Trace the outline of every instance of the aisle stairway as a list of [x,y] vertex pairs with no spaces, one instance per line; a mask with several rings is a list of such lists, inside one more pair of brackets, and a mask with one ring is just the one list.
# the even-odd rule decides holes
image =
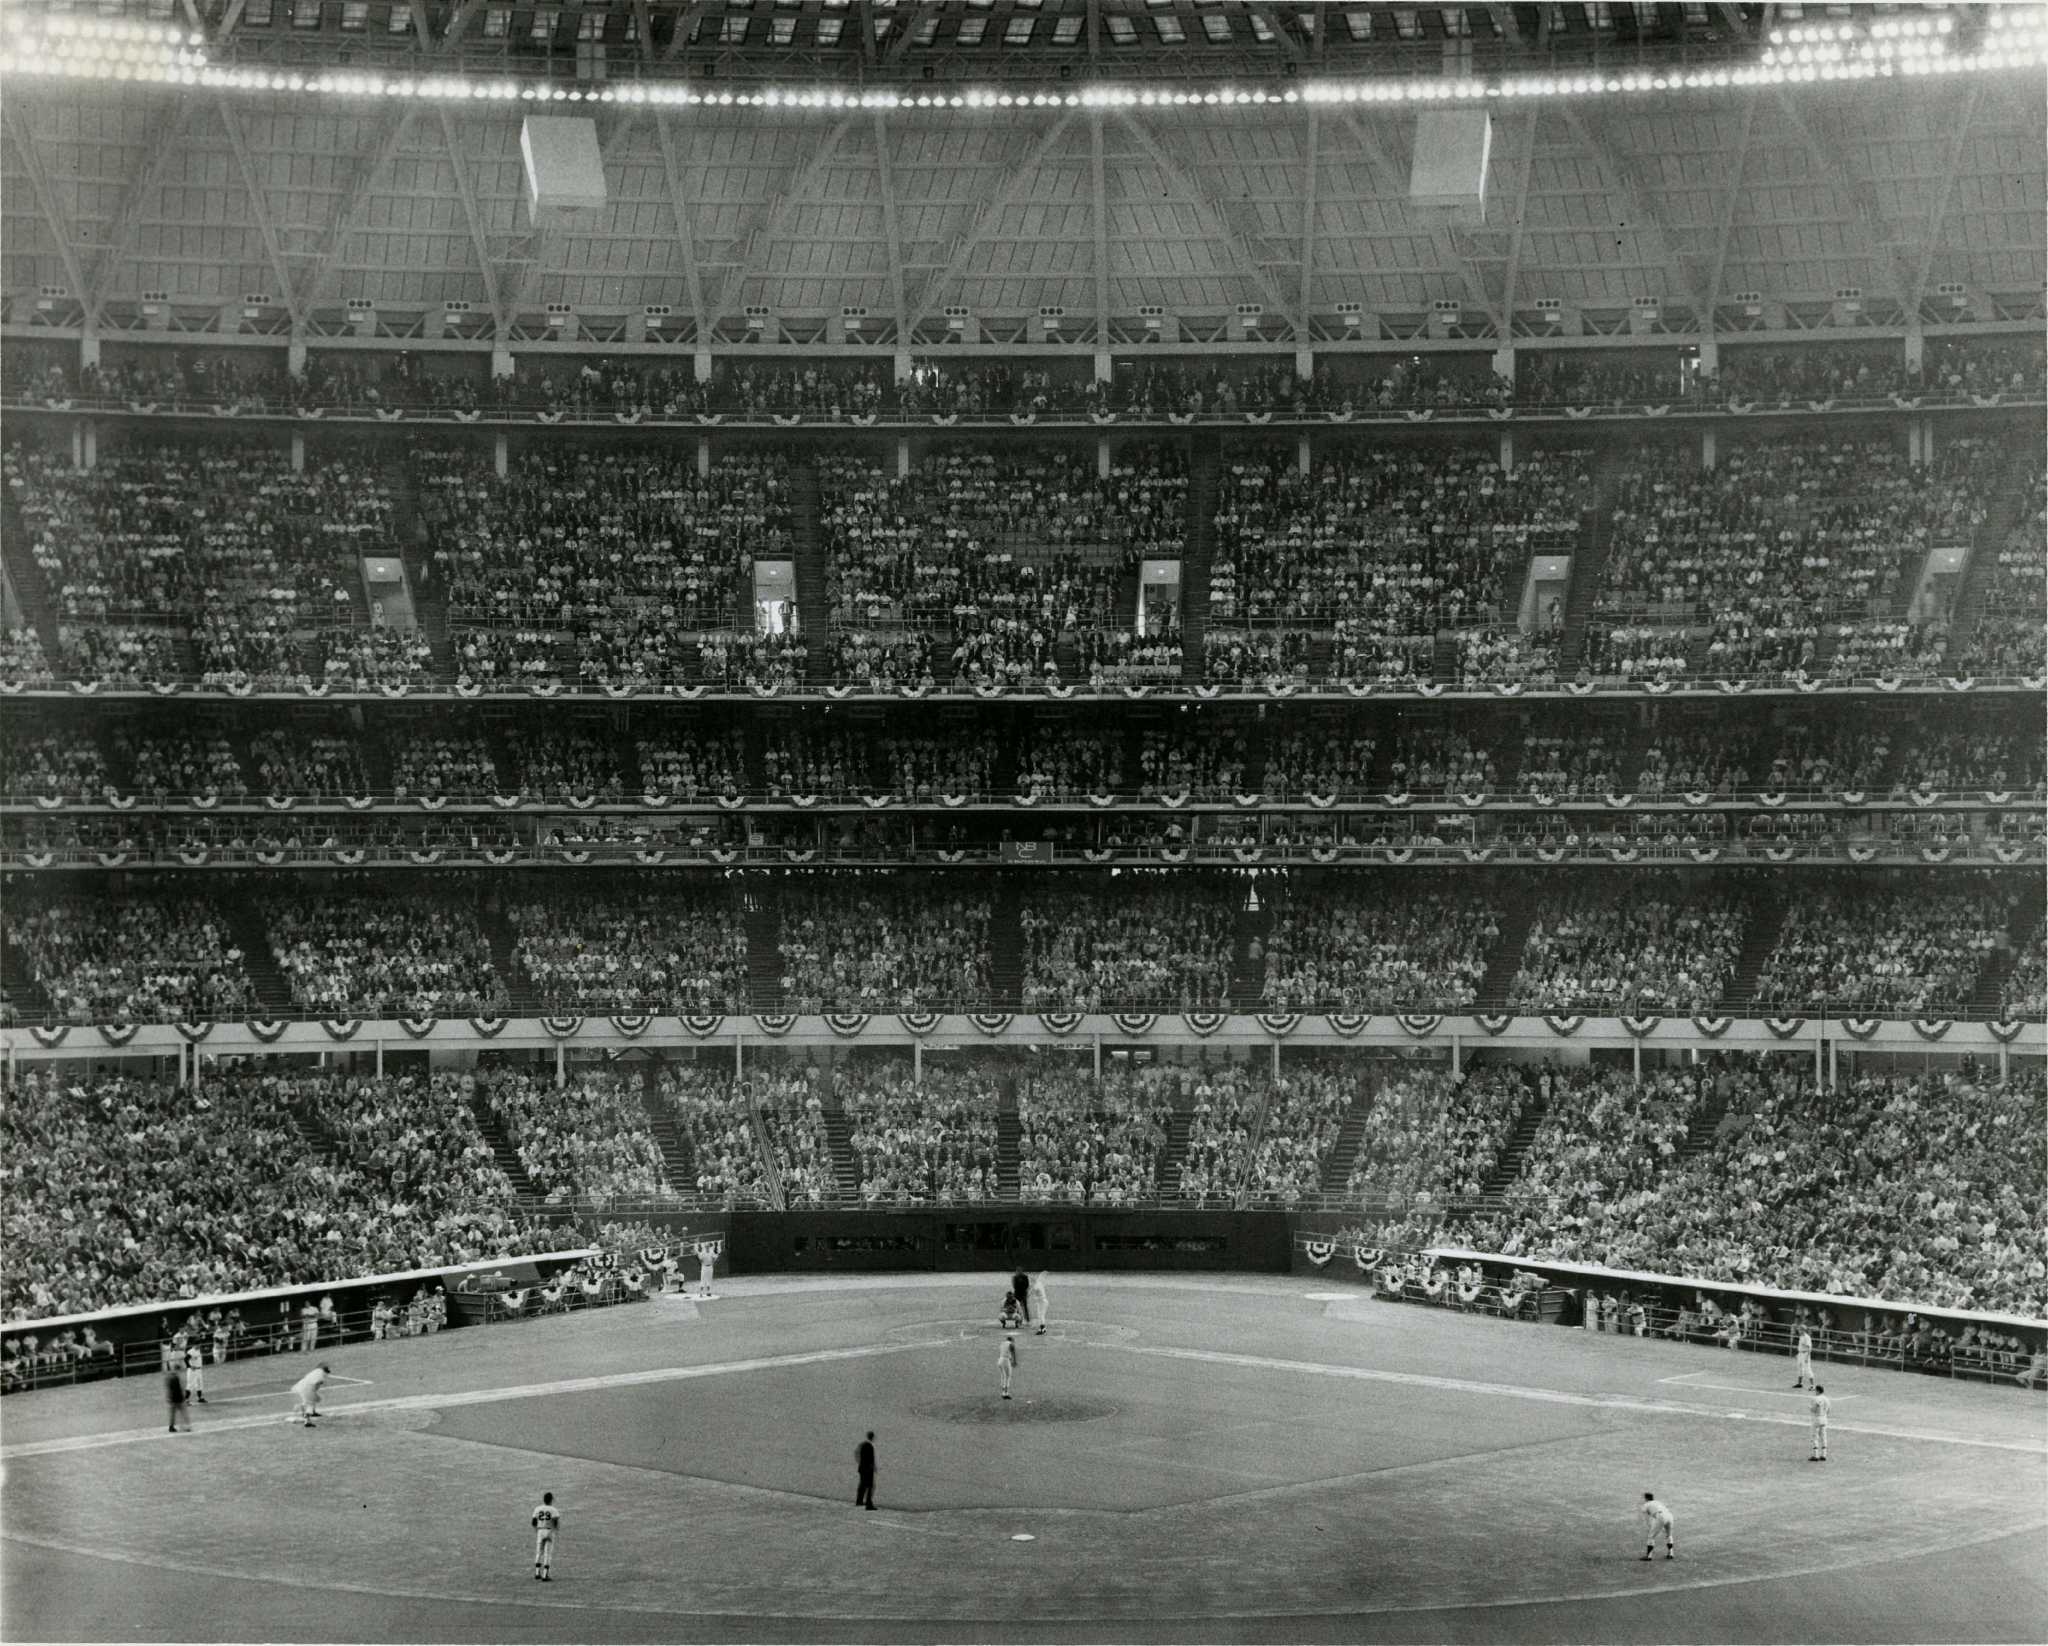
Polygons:
[[457,674],[445,593],[430,575],[431,537],[421,510],[417,486],[409,463],[400,460],[387,471],[394,498],[393,534],[405,571],[406,584],[417,623],[431,647],[435,680],[443,687],[453,687]]
[[[831,683],[829,642],[832,631],[829,608],[826,557],[821,527],[822,501],[816,466],[807,460],[790,472],[790,489],[798,621],[806,648],[806,680],[815,691]],[[747,592],[748,625],[752,620],[751,590]]]
[[327,1165],[332,1164],[340,1154],[339,1143],[304,1102],[295,1101],[288,1105],[287,1110],[293,1129],[301,1140],[307,1161]]
[[682,1193],[694,1192],[697,1180],[692,1152],[675,1117],[662,1101],[655,1086],[656,1067],[650,1063],[638,1088],[638,1098],[646,1119],[646,1128],[656,1144],[662,1158],[664,1176],[671,1187]]
[[1356,1086],[1331,1149],[1324,1161],[1319,1188],[1324,1198],[1335,1198],[1344,1195],[1363,1144],[1367,1122],[1372,1106],[1373,1094],[1366,1082],[1361,1079]]
[[1479,986],[1477,1007],[1490,1011],[1508,1010],[1508,996],[1519,967],[1524,948],[1542,900],[1547,876],[1518,877],[1500,884],[1497,894],[1500,901],[1500,930],[1487,961],[1487,969]]
[[1514,1129],[1482,1186],[1482,1197],[1489,1200],[1498,1199],[1520,1175],[1522,1165],[1548,1108],[1537,1088],[1531,1085]]
[[511,1004],[510,1015],[524,1017],[537,1016],[544,1008],[541,999],[521,976],[514,962],[515,940],[512,930],[501,909],[492,902],[478,905],[478,921],[489,941],[493,968],[505,985]]
[[1214,432],[1204,432],[1191,438],[1186,549],[1182,567],[1181,599],[1184,681],[1200,684],[1204,673],[1204,639],[1208,618],[1210,573],[1215,551],[1215,518],[1222,466],[1220,438]]
[[851,1126],[843,1107],[833,1097],[822,1111],[840,1203],[860,1205],[860,1170],[850,1137]]
[[1180,1166],[1187,1156],[1193,1117],[1192,1108],[1177,1106],[1172,1110],[1167,1130],[1167,1142],[1159,1160],[1157,1192],[1164,1199],[1178,1194],[1180,1180]]
[[752,1009],[757,1012],[776,1012],[782,1010],[782,959],[777,944],[779,932],[778,922],[773,907],[761,901],[748,908],[745,917],[748,942],[749,993]]
[[1006,1106],[998,1112],[996,1153],[997,1175],[997,1199],[1014,1204],[1020,1200],[1021,1123],[1014,1106]]
[[2038,877],[2029,877],[2025,890],[2016,904],[2006,927],[2007,944],[1988,952],[1968,1002],[1969,1015],[1978,1019],[2002,1018],[2004,988],[2020,954],[2029,946],[2039,949],[2043,939],[2044,896]]
[[2017,462],[2009,464],[1994,493],[1984,521],[1978,528],[1951,617],[1947,659],[1952,662],[1963,656],[1982,618],[1992,568],[2001,549],[2018,526],[2027,497],[2031,466]]
[[1721,1011],[1739,1015],[1747,1009],[1754,994],[1763,964],[1777,944],[1789,905],[1789,899],[1781,895],[1767,895],[1752,903],[1750,917],[1744,932],[1743,942],[1724,992]]
[[1023,947],[1020,920],[1024,881],[1019,873],[1000,876],[996,885],[990,925],[990,974],[993,991],[992,1010],[1014,1012],[1021,1010]]
[[482,1137],[492,1152],[494,1159],[520,1197],[538,1200],[544,1198],[538,1185],[528,1176],[508,1133],[491,1110],[481,1093],[475,1093],[467,1100]]
[[34,629],[43,647],[46,664],[60,676],[57,613],[41,568],[32,556],[29,536],[22,528],[20,515],[11,500],[0,499],[0,561],[4,561],[5,573],[27,623]]
[[0,998],[7,1002],[22,1021],[42,1022],[54,1015],[52,1003],[47,994],[31,973],[24,956],[17,952],[4,933],[0,931]]
[[1604,580],[1611,547],[1610,518],[1617,483],[1628,464],[1621,448],[1606,448],[1594,463],[1594,507],[1581,516],[1567,595],[1564,628],[1557,668],[1560,679],[1571,679],[1583,658],[1588,625]]
[[1712,1148],[1718,1128],[1728,1109],[1728,1093],[1716,1093],[1714,1082],[1710,1078],[1689,1119],[1687,1130],[1677,1150],[1677,1161],[1682,1162],[1706,1153]]
[[271,1016],[297,1015],[288,981],[276,962],[265,924],[250,899],[247,889],[230,882],[218,899],[236,944],[242,950],[244,968],[250,979],[263,1015]]

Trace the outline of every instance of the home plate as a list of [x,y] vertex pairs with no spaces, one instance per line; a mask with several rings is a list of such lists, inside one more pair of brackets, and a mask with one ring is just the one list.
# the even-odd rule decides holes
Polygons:
[[1024,1533],[1011,1534],[1011,1541],[1026,1542],[1035,1540],[1034,1534]]

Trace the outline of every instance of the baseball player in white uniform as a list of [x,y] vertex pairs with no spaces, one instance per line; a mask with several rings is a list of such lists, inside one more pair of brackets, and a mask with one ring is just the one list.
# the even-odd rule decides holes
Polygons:
[[555,1507],[552,1492],[547,1491],[531,1516],[531,1523],[536,1532],[534,1575],[536,1580],[551,1581],[552,1554],[562,1521],[561,1511]]
[[697,1295],[700,1300],[710,1300],[713,1295],[713,1279],[717,1253],[714,1245],[708,1242],[696,1248],[700,1264],[700,1275]]
[[1796,1343],[1797,1373],[1794,1386],[1795,1390],[1812,1387],[1814,1383],[1812,1360],[1813,1345],[1810,1330],[1802,1326]]
[[1035,1323],[1035,1335],[1044,1335],[1047,1322],[1048,1300],[1045,1272],[1032,1276],[1029,1288],[1029,1316]]
[[331,1374],[331,1367],[322,1362],[296,1382],[291,1389],[295,1400],[294,1418],[308,1427],[315,1426],[321,1387]]
[[1018,1362],[1014,1334],[1006,1333],[999,1353],[998,1362],[1001,1384],[1001,1398],[1007,1401],[1011,1399],[1013,1374]]
[[1827,1461],[1827,1428],[1830,1403],[1822,1387],[1816,1383],[1813,1387],[1813,1396],[1810,1403],[1810,1414],[1812,1429],[1812,1450],[1809,1461]]
[[206,1358],[204,1348],[196,1341],[185,1351],[185,1385],[189,1395],[199,1403],[206,1403],[204,1372]]
[[1652,1559],[1655,1543],[1661,1530],[1666,1545],[1666,1559],[1675,1559],[1674,1517],[1666,1505],[1656,1500],[1653,1493],[1645,1491],[1642,1509],[1647,1525],[1646,1550],[1640,1560],[1647,1561]]

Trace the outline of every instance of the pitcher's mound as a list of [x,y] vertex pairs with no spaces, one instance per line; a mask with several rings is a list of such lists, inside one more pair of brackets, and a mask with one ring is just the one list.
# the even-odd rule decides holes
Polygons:
[[946,1422],[969,1424],[1040,1423],[1070,1423],[1096,1421],[1116,1415],[1121,1408],[1107,1402],[1068,1398],[1025,1399],[1016,1398],[1006,1401],[995,1393],[987,1396],[949,1399],[918,1404],[914,1409],[920,1415]]

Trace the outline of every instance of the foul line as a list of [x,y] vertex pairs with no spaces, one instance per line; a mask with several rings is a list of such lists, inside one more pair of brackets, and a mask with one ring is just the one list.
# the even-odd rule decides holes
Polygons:
[[[1705,1376],[1704,1370],[1657,1379],[1657,1383],[1662,1384],[1749,1394],[1775,1396],[1781,1398],[1809,1398],[1809,1391],[1696,1381]],[[1834,1406],[1860,1397],[1854,1394],[1842,1394],[1828,1397]]]
[[[1339,1379],[1392,1384],[1561,1405],[1765,1423],[1798,1428],[1809,1428],[1808,1417],[1735,1411],[1706,1406],[1612,1394],[1590,1394],[1431,1375],[1215,1351],[1125,1343],[1108,1346],[1125,1353],[1270,1371],[1286,1371]],[[2048,1446],[2028,1442],[1964,1436],[1888,1425],[1833,1423],[1832,1428],[1838,1432],[2016,1452],[2034,1456],[2048,1455]]]
[[[352,1402],[331,1408],[321,1415],[331,1417],[372,1413],[435,1410],[553,1395],[598,1391],[879,1356],[945,1346],[946,1340],[926,1340],[831,1349],[694,1366],[657,1368],[495,1388],[387,1397]],[[166,1428],[144,1428],[0,1446],[0,1460],[63,1454],[171,1438]],[[236,1417],[187,1432],[202,1435],[275,1426],[276,1415]]]

